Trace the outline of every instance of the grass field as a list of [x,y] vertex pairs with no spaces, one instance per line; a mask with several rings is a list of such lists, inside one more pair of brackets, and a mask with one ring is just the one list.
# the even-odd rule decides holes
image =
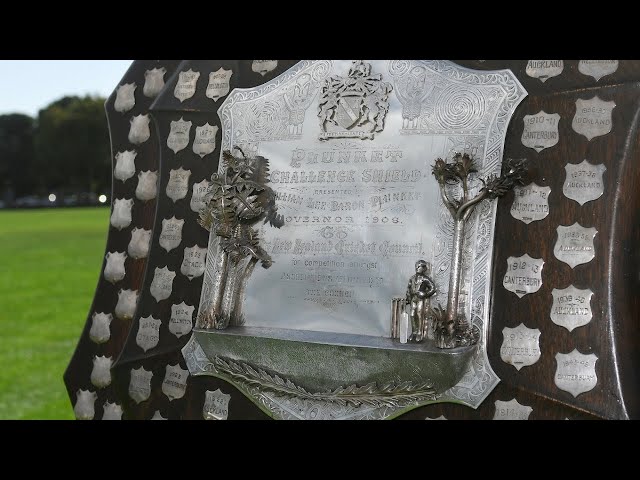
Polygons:
[[0,211],[0,419],[73,419],[74,415],[62,378],[80,335],[94,295],[106,241],[109,217],[109,208],[75,208],[13,211]]

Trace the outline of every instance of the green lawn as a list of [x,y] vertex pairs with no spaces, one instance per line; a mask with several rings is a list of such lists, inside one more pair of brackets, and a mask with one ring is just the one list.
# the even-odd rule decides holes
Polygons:
[[11,211],[0,211],[0,419],[74,419],[73,411],[63,383],[63,373],[72,355],[86,320],[97,283],[105,246],[110,212],[108,208],[76,208]]

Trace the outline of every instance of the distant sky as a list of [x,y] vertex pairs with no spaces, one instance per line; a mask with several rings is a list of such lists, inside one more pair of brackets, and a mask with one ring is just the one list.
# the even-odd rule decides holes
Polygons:
[[15,113],[22,113],[32,116],[37,116],[38,111],[53,101],[67,95],[99,95],[106,98],[111,94],[132,62],[131,60],[44,60],[40,61],[30,60],[0,60],[0,114]]

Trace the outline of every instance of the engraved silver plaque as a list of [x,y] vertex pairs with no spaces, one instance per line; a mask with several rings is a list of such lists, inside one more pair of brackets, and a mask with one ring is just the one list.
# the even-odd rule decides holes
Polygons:
[[145,71],[145,83],[143,89],[143,93],[146,97],[153,98],[157,96],[164,87],[165,83],[164,80],[164,76],[167,71],[163,66],[158,68],[154,68],[150,70]]
[[544,149],[552,147],[558,143],[559,139],[559,135],[558,128],[560,119],[560,115],[556,113],[548,114],[542,110],[534,115],[525,115],[523,119],[524,125],[523,133],[521,139],[522,144],[527,147],[536,150],[538,153]]
[[185,198],[189,188],[188,183],[191,174],[191,170],[186,170],[181,167],[175,170],[173,168],[170,172],[170,177],[167,184],[166,190],[166,194],[173,202]]
[[577,222],[570,226],[563,226],[561,225],[557,227],[557,239],[554,248],[554,254],[557,259],[562,261],[574,268],[578,265],[590,262],[595,256],[594,239],[597,232],[596,227],[584,228]]
[[154,414],[151,419],[152,420],[167,420],[167,418],[164,418],[161,414],[159,410],[156,410],[154,413]]
[[204,273],[205,267],[205,260],[207,251],[207,247],[199,247],[195,245],[192,247],[186,247],[184,251],[183,260],[181,267],[181,273],[191,280],[200,276]]
[[591,390],[596,387],[597,381],[595,367],[598,357],[594,354],[585,355],[575,349],[567,354],[557,353],[556,356],[557,369],[554,378],[556,386],[560,389],[569,392],[575,397]]
[[192,148],[193,152],[197,154],[202,158],[205,156],[214,152],[216,145],[216,135],[218,131],[218,127],[209,125],[209,123],[205,123],[203,126],[196,126],[195,135]]
[[170,401],[184,397],[187,385],[187,380],[189,376],[189,371],[181,368],[179,364],[174,365],[176,366],[168,365],[166,366],[165,375],[161,388],[163,393],[168,397]]
[[132,219],[131,210],[134,202],[133,199],[115,199],[114,201],[112,214],[110,219],[111,225],[120,230],[127,227],[131,224]]
[[179,78],[174,90],[174,96],[182,102],[190,98],[195,94],[197,82],[201,74],[190,69],[188,71],[180,72],[179,74]]
[[563,327],[571,332],[576,328],[588,324],[592,318],[591,300],[593,293],[590,289],[578,289],[572,285],[564,289],[552,289],[553,302],[550,317],[555,324]]
[[150,288],[150,292],[157,302],[167,299],[171,295],[173,282],[176,275],[176,272],[169,270],[166,266],[162,268],[155,267],[154,276]]
[[130,373],[130,381],[128,391],[130,397],[138,404],[148,399],[151,393],[151,380],[153,376],[153,371],[146,371],[142,366],[137,369],[132,369]]
[[111,283],[115,283],[121,280],[125,277],[125,261],[127,257],[126,252],[107,252],[106,257],[106,263],[103,274],[105,279]]
[[94,356],[92,372],[90,378],[92,384],[98,388],[103,388],[111,384],[111,367],[113,362],[111,357],[101,356]]
[[125,181],[133,176],[135,172],[135,165],[134,161],[138,153],[134,150],[130,150],[132,151],[117,152],[115,156],[116,161],[116,165],[114,171],[114,176],[115,178],[124,182]]
[[128,140],[135,145],[139,145],[147,141],[150,137],[150,127],[149,129],[150,118],[148,114],[141,114],[131,118],[130,123],[130,130],[128,136]]
[[159,239],[159,245],[168,252],[179,246],[182,240],[182,230],[184,223],[184,219],[177,219],[174,215],[171,219],[162,219],[162,230]]
[[526,186],[514,188],[514,200],[510,210],[511,215],[515,218],[527,224],[532,222],[541,220],[547,217],[549,213],[549,206],[548,202],[549,196],[551,190],[549,186],[542,187],[533,182]]
[[95,413],[95,402],[97,398],[97,393],[86,390],[78,390],[76,394],[77,398],[76,403],[74,406],[74,412],[77,420],[93,420]]
[[121,406],[116,403],[105,402],[103,406],[104,410],[102,420],[122,420],[123,410]]
[[252,69],[254,72],[259,73],[263,76],[277,68],[278,60],[253,60],[252,65]]
[[206,205],[205,201],[205,197],[207,194],[210,187],[210,182],[205,179],[198,183],[194,183],[192,187],[192,194],[190,202],[190,207],[193,212],[199,213]]
[[563,187],[563,192],[566,197],[574,200],[583,205],[588,202],[599,198],[604,192],[604,188],[603,175],[607,168],[602,164],[592,165],[585,159],[579,164],[573,164],[569,163],[565,165],[566,177]]
[[110,338],[110,325],[113,319],[113,315],[111,313],[107,314],[102,312],[95,312],[92,316],[92,325],[89,332],[90,339],[95,343],[100,344],[107,342]]
[[504,288],[514,293],[521,298],[527,294],[534,293],[538,291],[542,285],[542,280],[541,275],[544,264],[544,260],[530,257],[527,253],[520,257],[509,257],[507,260],[507,271],[503,279],[503,284]]
[[137,259],[144,258],[148,255],[152,231],[133,227],[132,232],[131,239],[128,246],[128,253],[132,258]]
[[205,400],[203,408],[203,418],[206,420],[226,420],[228,417],[228,411],[231,395],[225,394],[219,389],[215,391],[206,391],[205,396]]
[[585,136],[589,140],[609,133],[612,128],[612,112],[616,105],[614,101],[603,101],[597,95],[590,99],[580,99],[576,100],[576,113],[572,122],[572,127],[574,131]]
[[193,324],[193,315],[195,308],[194,306],[188,305],[183,300],[183,303],[172,305],[171,310],[171,316],[168,327],[170,332],[178,338],[191,332]]
[[149,350],[157,346],[159,342],[159,331],[162,321],[157,319],[150,315],[149,316],[140,318],[138,330],[136,336],[136,343],[145,353]]
[[528,76],[539,79],[543,83],[549,79],[559,75],[562,73],[564,66],[563,60],[529,60],[526,67],[525,71]]
[[541,355],[539,340],[541,333],[539,329],[529,329],[522,323],[514,328],[505,327],[502,331],[503,335],[503,342],[500,351],[501,358],[505,363],[513,365],[518,371],[523,367],[529,366],[535,364],[539,359]]
[[124,113],[130,110],[134,107],[135,103],[135,97],[134,93],[136,88],[136,83],[131,83],[129,84],[124,84],[116,88],[116,98],[114,104],[114,108],[117,112]]
[[619,60],[580,60],[578,64],[578,70],[583,74],[593,77],[597,82],[603,77],[614,73],[618,68]]
[[121,289],[118,293],[118,300],[117,304],[115,308],[115,313],[116,317],[122,320],[131,320],[134,314],[138,298],[138,291],[129,289],[123,290]]
[[153,200],[157,195],[158,171],[141,171],[138,175],[138,182],[135,193],[136,197],[137,198],[143,201]]
[[495,412],[493,420],[528,420],[529,416],[533,410],[531,406],[521,405],[515,398],[507,402],[498,400],[495,401]]
[[209,74],[209,81],[206,90],[206,96],[215,102],[220,98],[227,95],[230,89],[230,79],[233,74],[233,70],[225,70],[222,67],[216,71]]
[[186,121],[181,117],[179,120],[170,122],[170,132],[167,138],[167,146],[175,153],[176,153],[186,148],[189,142],[189,136],[192,123],[191,121]]

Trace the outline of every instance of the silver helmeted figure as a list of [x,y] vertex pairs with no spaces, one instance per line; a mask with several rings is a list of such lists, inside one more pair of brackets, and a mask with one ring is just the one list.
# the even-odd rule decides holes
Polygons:
[[428,263],[424,260],[418,260],[415,265],[415,269],[416,273],[410,277],[407,288],[406,295],[406,306],[405,310],[408,314],[411,322],[412,333],[408,339],[409,342],[421,342],[424,338],[426,331],[426,323],[429,313],[430,307],[428,299],[436,293],[436,288],[432,279],[428,276],[430,273]]

